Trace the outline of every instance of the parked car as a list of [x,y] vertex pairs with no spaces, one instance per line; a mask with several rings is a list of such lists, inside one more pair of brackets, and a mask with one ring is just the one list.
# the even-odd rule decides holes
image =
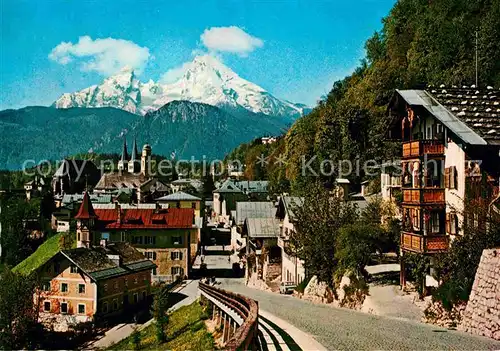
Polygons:
[[296,284],[293,282],[281,282],[279,290],[280,294],[284,294],[293,293],[293,291],[296,287]]

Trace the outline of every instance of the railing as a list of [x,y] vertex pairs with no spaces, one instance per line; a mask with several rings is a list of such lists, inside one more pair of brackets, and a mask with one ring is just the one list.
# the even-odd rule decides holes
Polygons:
[[227,314],[232,317],[238,325],[231,337],[227,341],[224,347],[225,350],[248,350],[253,349],[257,346],[258,328],[258,306],[257,302],[244,296],[211,286],[200,282],[199,289],[202,295]]
[[403,158],[407,158],[416,157],[422,156],[426,154],[429,155],[444,155],[444,145],[442,141],[434,140],[419,140],[415,141],[403,142]]
[[445,192],[443,188],[414,188],[410,189],[403,189],[403,203],[412,204],[444,204],[445,200]]
[[403,250],[405,250],[420,253],[435,253],[442,252],[447,250],[449,246],[449,237],[446,235],[429,235],[429,236],[406,232],[401,232],[401,239],[400,243]]

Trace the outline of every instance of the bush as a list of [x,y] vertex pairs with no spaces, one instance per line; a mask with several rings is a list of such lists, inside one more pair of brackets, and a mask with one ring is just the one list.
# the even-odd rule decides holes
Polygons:
[[310,278],[307,278],[307,277],[299,283],[296,287],[295,290],[300,293],[303,293],[308,284],[310,280]]

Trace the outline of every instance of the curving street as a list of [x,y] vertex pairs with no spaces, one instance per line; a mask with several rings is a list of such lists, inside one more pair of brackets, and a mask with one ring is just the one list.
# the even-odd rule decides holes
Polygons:
[[350,349],[354,350],[367,349],[430,350],[456,349],[467,350],[487,350],[500,349],[500,343],[491,339],[476,336],[461,332],[449,330],[439,327],[402,319],[372,315],[356,311],[316,304],[289,296],[266,292],[250,288],[244,285],[243,279],[228,278],[219,280],[223,283],[219,287],[245,295],[258,301],[260,309],[264,310],[286,321],[303,331],[310,334],[320,343],[329,350],[338,349]]

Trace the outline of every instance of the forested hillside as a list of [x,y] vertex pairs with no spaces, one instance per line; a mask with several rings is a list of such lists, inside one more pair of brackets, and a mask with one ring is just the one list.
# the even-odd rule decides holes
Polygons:
[[[500,86],[500,0],[399,0],[387,17],[383,19],[383,28],[365,42],[366,56],[354,73],[340,81],[335,82],[331,91],[318,104],[309,115],[299,119],[281,140],[271,145],[258,145],[244,148],[245,155],[239,157],[245,159],[250,177],[258,178],[265,174],[274,184],[285,185],[290,184],[292,192],[300,192],[308,178],[301,173],[302,158],[317,157],[312,164],[318,166],[323,159],[330,159],[336,161],[344,159],[354,161],[359,158],[361,165],[366,159],[385,160],[397,156],[399,147],[384,140],[387,121],[386,108],[394,89],[422,88],[428,85],[475,85],[475,52],[477,31],[479,79],[479,86]],[[252,162],[263,151],[267,155],[283,153],[288,165],[277,166],[272,159],[265,171],[259,170],[255,174]],[[330,182],[338,175],[335,171],[331,176],[325,177],[324,182]],[[243,152],[241,147],[232,154]]]

